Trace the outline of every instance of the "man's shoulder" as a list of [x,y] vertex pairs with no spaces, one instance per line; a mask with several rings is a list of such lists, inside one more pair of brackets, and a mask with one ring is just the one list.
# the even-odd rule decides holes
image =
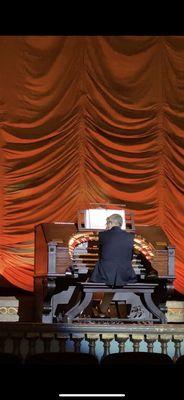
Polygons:
[[103,237],[105,235],[107,235],[105,234],[109,231],[105,230],[103,231],[99,231],[99,237]]
[[118,234],[128,238],[134,238],[135,234],[134,232],[127,232],[126,230],[120,229],[109,229],[111,230],[107,230],[101,231],[99,232],[99,236],[101,236],[102,237],[111,235],[115,233],[115,234],[119,233]]
[[105,231],[100,231],[99,233],[99,237],[100,239],[104,239],[105,241],[105,239],[110,237],[112,234],[111,230],[103,230]]
[[124,232],[126,236],[130,238],[134,238],[135,234],[136,233],[129,231],[128,233],[125,229],[123,232]]
[[126,235],[131,237],[135,236],[135,233],[131,231],[122,230],[122,233],[123,231]]
[[134,238],[135,234],[132,232],[127,232],[126,230],[122,230],[122,229],[117,232],[119,232],[119,236],[121,236],[124,240],[128,240],[130,241],[134,240]]

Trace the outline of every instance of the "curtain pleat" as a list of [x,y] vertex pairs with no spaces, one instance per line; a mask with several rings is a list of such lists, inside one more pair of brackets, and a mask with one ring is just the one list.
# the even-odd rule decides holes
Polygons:
[[136,223],[161,226],[176,249],[175,269],[176,273],[175,288],[184,294],[184,226],[183,222],[184,208],[183,194],[184,190],[184,60],[184,37],[179,36],[41,36],[1,36],[0,41],[0,57],[2,61],[0,65],[0,132],[1,136],[0,193],[0,217],[1,221],[0,234],[1,248],[0,273],[13,284],[29,291],[33,290],[34,250],[34,226],[43,222],[64,221],[77,221],[77,210],[89,207],[90,202],[126,204],[127,208],[134,211]]

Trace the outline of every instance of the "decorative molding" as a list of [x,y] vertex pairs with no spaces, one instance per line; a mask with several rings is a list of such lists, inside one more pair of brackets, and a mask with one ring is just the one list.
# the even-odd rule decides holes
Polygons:
[[175,322],[184,323],[184,302],[182,301],[168,301],[166,302],[167,312],[167,321],[170,322]]
[[8,321],[17,322],[19,319],[18,313],[19,301],[14,297],[0,297],[0,321],[3,322],[10,322]]

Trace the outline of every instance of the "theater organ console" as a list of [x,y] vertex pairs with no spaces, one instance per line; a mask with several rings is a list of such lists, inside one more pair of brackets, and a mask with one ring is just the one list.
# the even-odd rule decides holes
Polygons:
[[[124,211],[121,206],[115,208],[103,208],[91,209],[91,215],[89,210],[83,210],[78,212],[78,223],[66,222],[44,223],[35,227],[35,262],[34,281],[35,303],[35,321],[49,323],[60,321],[68,321],[64,316],[70,314],[69,309],[76,308],[76,304],[80,303],[78,296],[80,294],[74,289],[85,283],[90,275],[98,258],[98,231],[104,229],[104,222],[107,216],[113,213],[123,213],[124,223],[123,229],[135,233],[134,246],[134,252],[132,264],[138,277],[138,282],[141,286],[150,284],[154,284],[154,288],[152,297],[155,305],[161,312],[165,312],[165,306],[166,300],[172,296],[174,275],[174,263],[175,249],[170,243],[163,230],[157,226],[146,226],[140,225],[134,226],[133,214],[128,211]],[[94,223],[94,215],[96,219],[96,224],[91,224],[90,218],[91,216]],[[98,212],[103,210],[101,222]],[[160,322],[167,321],[161,317]],[[121,292],[118,299],[121,301]],[[115,293],[115,298],[119,294]]]

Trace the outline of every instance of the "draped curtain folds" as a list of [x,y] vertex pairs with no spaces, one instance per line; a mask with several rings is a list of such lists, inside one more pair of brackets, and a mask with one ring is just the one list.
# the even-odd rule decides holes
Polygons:
[[176,36],[75,36],[53,37],[41,36],[0,37],[0,56],[2,61],[0,67],[0,108],[1,160],[0,171],[1,219],[0,236],[1,244],[0,273],[13,284],[27,290],[33,290],[34,249],[34,226],[42,222],[65,221],[74,221],[77,217],[77,210],[89,206],[89,202],[112,202],[125,203],[127,207],[135,212],[136,223],[161,226],[176,249],[176,273],[175,288],[184,294],[184,203],[183,198],[184,178],[184,37]]

